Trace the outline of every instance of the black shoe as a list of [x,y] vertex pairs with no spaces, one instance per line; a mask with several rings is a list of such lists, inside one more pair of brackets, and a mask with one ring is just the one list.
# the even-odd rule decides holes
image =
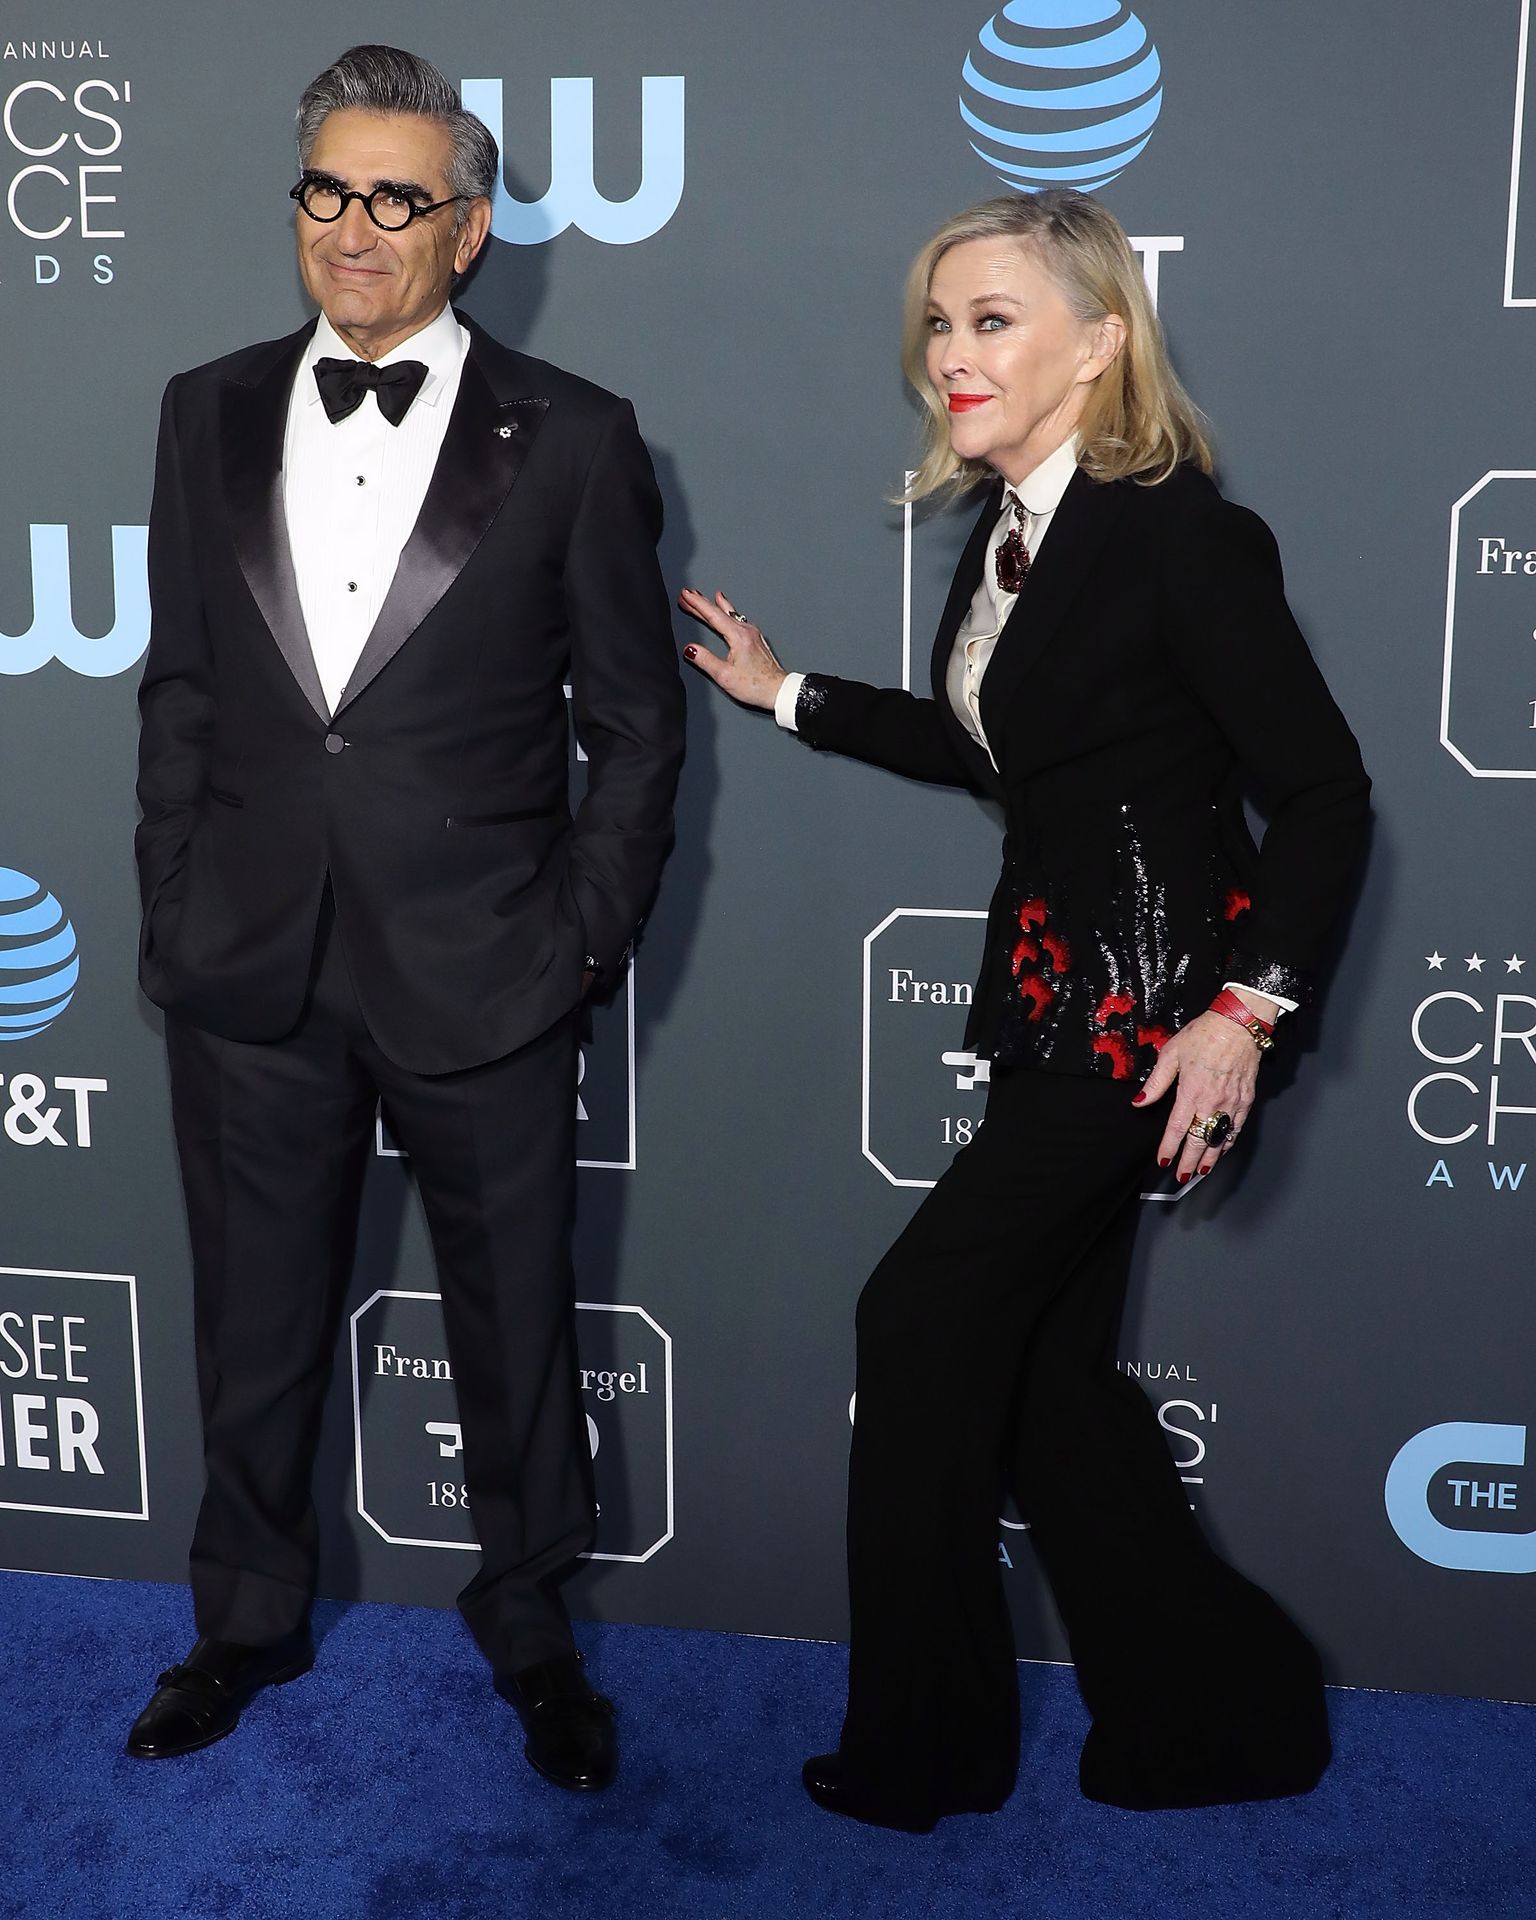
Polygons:
[[802,1783],[813,1801],[824,1810],[877,1826],[918,1834],[932,1832],[937,1818],[878,1804],[874,1797],[855,1786],[848,1776],[840,1752],[811,1757],[802,1768]]
[[313,1645],[307,1628],[267,1647],[250,1647],[206,1637],[199,1637],[186,1660],[158,1676],[157,1690],[129,1733],[126,1750],[130,1756],[147,1759],[173,1757],[203,1748],[232,1732],[243,1708],[260,1688],[285,1684],[310,1670],[314,1660]]
[[613,1704],[591,1688],[582,1670],[581,1656],[573,1652],[495,1679],[496,1691],[515,1709],[527,1734],[523,1754],[538,1773],[558,1786],[573,1791],[592,1791],[607,1787],[616,1775],[618,1758]]

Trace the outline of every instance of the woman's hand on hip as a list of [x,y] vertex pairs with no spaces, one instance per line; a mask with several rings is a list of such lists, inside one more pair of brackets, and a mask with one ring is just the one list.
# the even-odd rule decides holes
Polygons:
[[771,711],[786,675],[760,629],[737,612],[725,595],[717,591],[712,601],[690,587],[678,595],[678,606],[724,641],[727,650],[724,658],[705,645],[685,646],[684,656],[728,695],[745,705]]
[[[1166,1042],[1136,1104],[1152,1104],[1172,1091],[1171,1109],[1158,1151],[1159,1165],[1168,1166],[1177,1156],[1179,1181],[1210,1171],[1235,1142],[1253,1105],[1261,1055],[1241,1025],[1210,1011],[1198,1015]],[[1230,1116],[1231,1133],[1219,1148],[1188,1135],[1191,1124],[1218,1114]]]

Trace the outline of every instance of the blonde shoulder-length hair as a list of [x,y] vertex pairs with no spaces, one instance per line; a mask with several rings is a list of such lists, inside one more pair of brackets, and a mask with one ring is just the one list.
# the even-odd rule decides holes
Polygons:
[[928,312],[933,273],[941,257],[957,244],[980,239],[1011,239],[1032,248],[1076,317],[1090,324],[1117,313],[1126,325],[1123,349],[1093,383],[1079,422],[1080,464],[1094,480],[1133,479],[1148,486],[1166,479],[1187,461],[1209,473],[1213,459],[1199,413],[1172,369],[1161,327],[1138,262],[1120,222],[1093,198],[1072,188],[1050,188],[1031,195],[1007,195],[986,201],[945,221],[916,257],[908,275],[904,306],[902,368],[924,406],[922,456],[902,498],[913,502],[935,494],[955,496],[992,477],[989,467],[960,459],[951,449],[946,403],[927,374]]

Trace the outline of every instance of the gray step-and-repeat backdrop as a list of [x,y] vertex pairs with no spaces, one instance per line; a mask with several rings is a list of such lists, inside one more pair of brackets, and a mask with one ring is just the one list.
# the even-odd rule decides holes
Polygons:
[[[442,8],[291,0],[214,11],[186,0],[22,0],[0,27],[0,312],[5,354],[0,544],[0,1564],[178,1580],[200,1485],[185,1249],[158,1019],[135,991],[131,787],[154,421],[166,377],[304,317],[290,234],[292,105],[311,75],[360,35],[416,46],[456,79],[507,150],[492,244],[463,305],[493,332],[633,397],[666,494],[668,582],[725,587],[771,634],[786,662],[890,683],[918,679],[965,520],[889,508],[915,439],[896,360],[903,267],[940,218],[989,194],[1053,177],[1093,185],[1135,236],[1182,372],[1214,423],[1225,487],[1276,527],[1295,606],[1376,775],[1380,814],[1367,879],[1326,1004],[1265,1071],[1270,1097],[1240,1161],[1177,1203],[1150,1198],[1122,1361],[1155,1402],[1196,1507],[1218,1541],[1321,1639],[1335,1680],[1536,1699],[1532,1209],[1536,1207],[1536,420],[1536,107],[1527,0],[1233,6],[1210,0],[888,0],[881,8],[669,0]],[[983,1108],[977,1063],[959,1051],[999,824],[972,800],[821,758],[695,683],[677,847],[630,979],[595,1019],[580,1086],[579,1324],[602,1532],[573,1597],[587,1615],[792,1636],[843,1632],[842,1505],[857,1288]],[[446,1605],[473,1565],[454,1396],[411,1170],[381,1123],[320,1463],[327,1593]],[[1060,1656],[1059,1633],[1015,1516],[1002,1512],[997,1546],[1027,1654]]]

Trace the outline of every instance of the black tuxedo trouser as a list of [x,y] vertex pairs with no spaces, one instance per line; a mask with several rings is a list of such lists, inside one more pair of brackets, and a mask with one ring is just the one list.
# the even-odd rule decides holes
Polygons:
[[1014,1646],[998,1551],[1000,1493],[1011,1484],[1066,1627],[1092,1725],[1079,1768],[1084,1792],[1123,1805],[1199,1804],[1299,1791],[1315,1783],[1329,1752],[1320,1666],[1310,1645],[1270,1598],[1222,1563],[1203,1539],[1151,1405],[1114,1364],[1134,1231],[1167,1109],[1133,1110],[1125,1084],[1017,1069],[995,1075],[983,1128],[954,1161],[865,1286],[857,1310],[857,1393],[848,1518],[851,1618],[849,1702],[841,1749],[850,1777],[874,1803],[907,1818],[998,1807],[1015,1784],[1020,1728]]
[[380,1098],[416,1175],[433,1244],[463,1434],[465,1478],[483,1558],[458,1604],[483,1651],[499,1672],[570,1652],[573,1640],[556,1581],[593,1539],[591,1470],[576,1376],[570,1243],[575,1174],[576,1017],[572,1015],[503,1060],[433,1078],[399,1069],[373,1044],[358,1007],[327,890],[305,1014],[289,1037],[262,1045],[223,1040],[169,1016],[166,1023],[174,1120],[191,1233],[196,1338],[207,1478],[190,1559],[198,1632],[239,1643],[267,1645],[303,1623],[316,1588],[317,1524],[311,1489],[321,1418],[352,1263],[361,1188]]

